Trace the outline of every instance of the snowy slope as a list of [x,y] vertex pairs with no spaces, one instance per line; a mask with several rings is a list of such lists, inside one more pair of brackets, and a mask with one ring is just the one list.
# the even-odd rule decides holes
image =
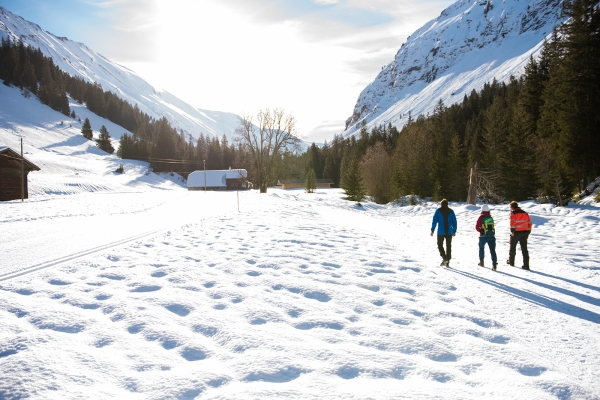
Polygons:
[[[534,219],[534,232],[530,240],[532,272],[500,265],[498,273],[477,266],[477,233],[472,229],[480,208],[452,203],[460,222],[451,269],[439,268],[434,239],[429,237],[430,219],[437,205],[430,203],[411,207],[380,206],[366,201],[363,210],[343,200],[341,191],[320,189],[315,195],[274,189],[265,195],[252,191],[239,193],[240,213],[235,192],[147,191],[143,193],[100,194],[34,198],[23,206],[20,202],[0,203],[0,242],[7,246],[0,261],[0,398],[262,399],[267,398],[328,399],[596,399],[600,397],[600,351],[597,330],[600,319],[600,206],[559,207],[523,203]],[[507,205],[492,207],[499,231],[498,251],[501,261],[508,249],[502,238],[508,233]]]
[[442,12],[438,18],[429,22],[410,36],[397,53],[395,59],[382,70],[375,79],[360,95],[352,115],[346,120],[347,128],[343,136],[353,135],[357,128],[357,124],[366,120],[369,127],[389,124],[401,127],[406,123],[410,111],[413,118],[432,111],[440,99],[448,106],[461,100],[473,90],[480,90],[484,84],[493,80],[507,81],[511,75],[520,76],[531,55],[536,55],[555,25],[560,23],[561,0],[460,0]]
[[[89,118],[96,139],[101,126],[105,125],[113,140],[113,147],[118,148],[118,139],[127,130],[92,113],[70,98],[70,107],[77,113],[77,118],[73,119],[42,104],[33,96],[25,98],[17,88],[0,85],[0,98],[2,102],[0,109],[0,144],[11,148],[20,153],[20,139],[23,139],[25,157],[42,169],[29,174],[29,196],[55,195],[96,192],[132,192],[148,186],[165,189],[181,188],[184,183],[176,178],[168,176],[164,178],[154,174],[144,175],[148,169],[148,163],[130,160],[124,160],[99,150],[93,141],[89,141],[81,135],[81,120]],[[114,173],[121,163],[124,167],[125,174]]]
[[181,129],[195,137],[201,134],[222,137],[223,133],[232,140],[234,130],[239,124],[239,117],[232,113],[197,109],[181,100],[170,93],[153,87],[133,71],[111,61],[86,46],[63,37],[57,37],[33,23],[29,22],[0,6],[0,37],[14,41],[19,40],[40,50],[65,72],[82,78],[89,82],[97,82],[106,91],[111,91],[122,99],[133,105],[137,104],[141,111],[156,119],[166,117],[174,128]]

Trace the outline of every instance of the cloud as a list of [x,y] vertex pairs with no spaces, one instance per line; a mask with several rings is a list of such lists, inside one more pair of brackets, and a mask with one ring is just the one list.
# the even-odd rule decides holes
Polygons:
[[98,21],[94,26],[90,26],[83,34],[84,42],[107,57],[122,63],[131,62],[149,62],[156,61],[157,55],[155,51],[157,35],[159,34],[159,21],[156,17],[157,13],[156,1],[140,0],[109,0],[105,1],[90,1],[91,9]]
[[312,0],[313,2],[314,3],[318,5],[329,5],[336,4],[340,3],[340,0]]
[[341,133],[345,128],[345,121],[341,120],[333,121],[325,120],[315,127],[306,135],[304,139],[308,142],[322,143],[326,140],[330,142],[335,134]]
[[98,34],[93,47],[106,56],[126,65],[139,72],[153,84],[162,87],[197,107],[238,113],[253,112],[266,107],[283,107],[298,118],[300,132],[319,142],[344,129],[344,120],[349,116],[361,90],[377,76],[382,66],[390,62],[408,35],[432,18],[430,7],[442,8],[443,2],[449,3],[454,0],[439,0],[428,2],[412,0],[252,0],[108,0],[94,3],[97,14],[107,21],[109,28]]

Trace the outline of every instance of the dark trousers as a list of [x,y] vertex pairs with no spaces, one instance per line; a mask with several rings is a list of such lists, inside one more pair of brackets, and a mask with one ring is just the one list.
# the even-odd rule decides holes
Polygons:
[[521,248],[523,259],[523,264],[525,267],[529,267],[529,255],[527,245],[527,240],[529,235],[529,231],[516,231],[510,238],[509,263],[512,265],[514,265],[516,250],[517,243],[519,243]]
[[484,261],[484,253],[485,245],[487,242],[492,258],[492,262],[495,266],[497,263],[497,257],[495,249],[496,247],[496,238],[493,236],[480,236],[479,241],[479,259]]
[[[437,238],[437,244],[440,255],[444,260],[449,261],[451,258],[451,251],[452,235],[438,235]],[[446,241],[446,251],[444,251],[443,242],[444,244],[444,238]]]

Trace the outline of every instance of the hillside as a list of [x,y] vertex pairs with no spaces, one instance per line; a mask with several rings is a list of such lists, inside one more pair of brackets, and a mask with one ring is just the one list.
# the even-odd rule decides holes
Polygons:
[[45,56],[50,57],[59,68],[74,77],[80,77],[88,82],[99,84],[105,91],[109,91],[133,105],[137,105],[141,111],[158,120],[164,116],[174,128],[188,133],[197,138],[200,133],[220,138],[225,134],[231,141],[235,129],[239,124],[239,116],[232,113],[199,109],[192,106],[168,92],[154,87],[133,71],[110,60],[81,43],[76,42],[64,37],[58,37],[44,30],[40,26],[25,20],[0,6],[0,37],[12,41],[19,40],[30,46],[40,49]]
[[[117,139],[127,130],[90,112],[75,101],[70,100],[70,107],[79,116],[74,120],[42,104],[33,96],[25,98],[19,89],[0,85],[0,96],[2,103],[0,110],[0,144],[8,146],[16,151],[20,151],[20,139],[23,138],[25,156],[42,170],[29,174],[29,197],[98,192],[132,192],[144,190],[140,187],[152,187],[164,189],[182,188],[185,184],[176,176],[160,176],[153,173],[145,175],[148,170],[148,162],[119,159],[116,155],[110,155],[98,149],[93,141],[89,141],[81,135],[81,121],[89,117],[96,139],[101,125],[106,126],[114,141],[114,148],[118,147]],[[125,169],[124,175],[114,173],[121,163]]]
[[391,124],[399,128],[406,124],[409,112],[414,120],[421,114],[431,113],[440,99],[447,106],[461,101],[474,90],[479,91],[485,83],[496,81],[508,81],[511,76],[520,76],[531,56],[538,54],[546,37],[552,32],[553,27],[561,22],[561,0],[532,0],[528,1],[510,0],[501,1],[487,0],[460,0],[443,11],[439,17],[429,22],[412,34],[399,50],[394,60],[384,67],[372,83],[362,91],[351,115],[346,121],[344,136],[352,135],[365,120],[368,127]]

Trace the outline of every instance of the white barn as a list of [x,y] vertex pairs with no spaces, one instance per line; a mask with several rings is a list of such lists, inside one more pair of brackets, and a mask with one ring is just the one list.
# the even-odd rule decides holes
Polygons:
[[[187,186],[188,190],[217,190],[245,190],[249,189],[247,178],[247,171],[244,169],[231,169],[227,170],[198,170],[189,174],[187,181]],[[206,185],[205,182],[205,175],[206,177]]]

